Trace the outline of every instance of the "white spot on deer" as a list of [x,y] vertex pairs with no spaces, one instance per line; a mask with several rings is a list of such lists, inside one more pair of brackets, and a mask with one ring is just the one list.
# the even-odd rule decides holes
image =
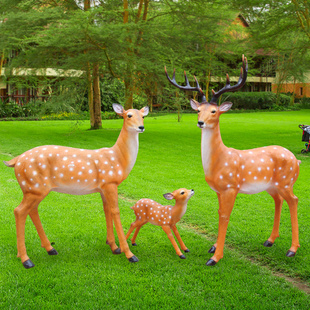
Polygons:
[[251,163],[254,163],[254,160],[252,158]]
[[253,154],[253,152],[251,151],[249,151],[249,154]]
[[[31,157],[30,162],[34,162],[34,158],[32,158]],[[26,157],[26,159],[27,159],[27,158]]]
[[42,158],[45,156],[42,154],[40,154],[39,157]]
[[228,163],[226,161],[224,165],[227,166],[228,166]]
[[233,173],[229,173],[229,176],[232,177],[233,175]]
[[45,148],[41,149],[43,150],[47,150],[46,146]]
[[113,171],[109,171],[109,175],[112,176],[113,175]]
[[33,174],[34,176],[37,175],[37,171],[33,171]]
[[218,177],[221,179],[223,179],[223,176],[221,175]]
[[26,185],[26,182],[24,181],[20,182],[23,184],[21,185]]
[[111,157],[111,160],[114,161],[116,159],[113,157]]
[[92,173],[93,171],[91,169],[87,172]]
[[63,159],[65,162],[68,158],[67,157],[63,157]]
[[231,151],[228,151],[228,154],[231,155],[232,154]]
[[58,167],[55,167],[54,170],[57,171],[58,169]]
[[51,153],[49,153],[49,157],[52,157],[53,154]]
[[118,174],[121,175],[122,173],[121,169],[120,171],[119,169]]
[[100,162],[97,160],[94,161],[96,165],[97,164]]
[[37,189],[39,187],[39,183],[36,183],[35,186]]
[[103,163],[107,165],[109,163],[106,161]]
[[58,149],[58,146],[55,146],[54,149]]

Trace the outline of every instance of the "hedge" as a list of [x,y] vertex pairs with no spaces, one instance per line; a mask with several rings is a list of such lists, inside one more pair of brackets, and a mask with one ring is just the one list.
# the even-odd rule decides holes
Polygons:
[[285,108],[289,106],[291,100],[290,96],[282,94],[279,95],[279,101],[276,105],[277,99],[277,95],[273,93],[269,92],[237,92],[235,93],[226,93],[221,97],[221,102],[228,101],[233,102],[233,109],[255,110],[258,109],[262,110],[267,109],[277,109],[277,107],[281,107]]

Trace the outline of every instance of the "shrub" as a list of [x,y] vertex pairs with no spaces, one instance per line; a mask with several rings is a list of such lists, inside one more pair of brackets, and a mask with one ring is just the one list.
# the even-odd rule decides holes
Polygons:
[[287,108],[290,103],[290,97],[286,95],[282,94],[279,95],[279,100],[278,105],[276,105],[277,99],[277,95],[273,93],[269,92],[236,92],[234,93],[227,93],[222,96],[221,102],[228,101],[233,102],[233,108],[235,109],[254,110],[258,109],[262,110],[267,109],[276,109],[274,110],[280,109],[277,107]]

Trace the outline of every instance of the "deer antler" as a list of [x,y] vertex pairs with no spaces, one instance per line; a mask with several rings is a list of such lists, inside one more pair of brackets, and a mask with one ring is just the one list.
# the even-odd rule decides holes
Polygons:
[[217,101],[220,96],[226,92],[236,91],[238,89],[242,88],[246,82],[247,76],[248,67],[247,58],[242,55],[242,59],[243,65],[242,65],[240,74],[239,79],[236,85],[232,86],[230,85],[230,81],[228,73],[226,76],[226,85],[221,89],[217,92],[216,92],[212,89],[213,96],[210,102],[212,104],[217,104]]
[[202,102],[205,102],[206,100],[205,94],[204,93],[200,87],[197,79],[194,75],[194,78],[196,83],[196,87],[194,87],[190,86],[185,70],[184,73],[186,86],[181,86],[176,83],[175,76],[175,68],[174,70],[172,79],[171,80],[168,74],[165,66],[165,71],[167,78],[171,84],[175,86],[180,89],[185,90],[192,91],[196,91],[200,93],[202,97]]

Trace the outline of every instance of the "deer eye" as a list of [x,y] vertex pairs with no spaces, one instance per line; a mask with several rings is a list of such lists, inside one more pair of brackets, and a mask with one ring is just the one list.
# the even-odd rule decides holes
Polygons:
[[199,112],[197,113],[200,113],[200,109],[196,110]]
[[145,117],[143,114],[142,118],[144,119]]
[[126,115],[129,117],[127,118],[130,118],[134,115],[131,114]]
[[186,193],[183,191],[179,194],[184,195]]
[[212,110],[211,113],[214,114],[216,113],[216,110]]

